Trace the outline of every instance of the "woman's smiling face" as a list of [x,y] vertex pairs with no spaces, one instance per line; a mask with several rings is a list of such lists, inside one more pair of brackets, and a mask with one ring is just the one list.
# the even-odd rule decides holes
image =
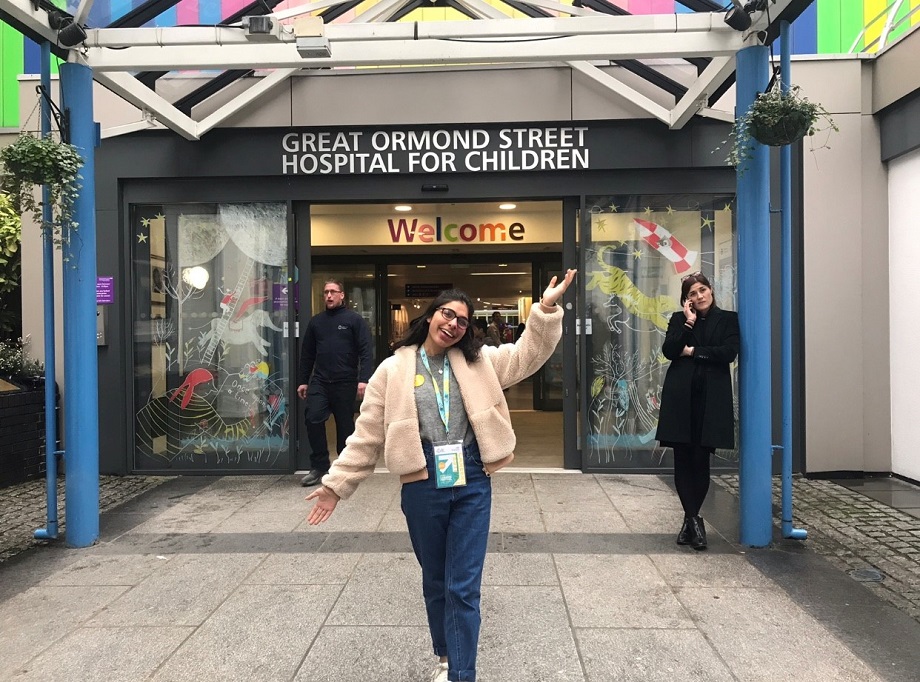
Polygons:
[[[448,320],[440,308],[435,310],[429,321],[428,336],[424,345],[426,351],[430,354],[440,354],[458,342],[468,330],[469,320],[469,310],[466,304],[461,301],[449,301],[442,306],[454,312],[453,320]],[[466,322],[467,328],[461,328],[461,318]]]

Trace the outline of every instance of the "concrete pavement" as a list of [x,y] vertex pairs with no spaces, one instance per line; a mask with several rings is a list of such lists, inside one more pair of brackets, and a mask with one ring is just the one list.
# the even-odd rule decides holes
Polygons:
[[[103,516],[101,543],[78,551],[55,545],[32,549],[0,565],[0,680],[158,680],[422,681],[432,666],[419,575],[399,508],[399,482],[388,474],[375,474],[319,529],[305,525],[304,491],[293,477],[179,478],[164,482]],[[660,477],[502,472],[494,478],[493,522],[483,590],[483,627],[479,666],[481,681],[736,680],[916,680],[920,664],[920,624],[799,543],[780,542],[771,550],[746,550],[737,546],[737,502],[726,487],[715,485],[705,510],[712,548],[703,554],[673,544],[681,511],[667,481]]]

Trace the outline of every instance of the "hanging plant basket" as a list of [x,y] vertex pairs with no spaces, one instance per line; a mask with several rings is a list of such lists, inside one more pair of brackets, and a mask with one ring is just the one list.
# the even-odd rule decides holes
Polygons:
[[731,133],[732,147],[728,160],[730,164],[743,168],[743,164],[751,155],[754,141],[769,146],[781,146],[791,144],[825,130],[839,131],[828,111],[820,104],[813,102],[801,95],[799,86],[791,86],[786,92],[782,92],[780,81],[776,81],[766,92],[760,93],[744,115],[736,119]]
[[[79,170],[84,161],[75,146],[59,141],[52,137],[37,137],[28,133],[22,133],[14,142],[0,151],[0,158],[4,171],[0,189],[9,195],[14,209],[21,214],[30,212],[35,222],[51,232],[55,243],[61,245],[68,230],[76,229],[77,224],[73,219],[74,204],[79,188]],[[35,188],[42,186],[48,187],[48,204],[51,208],[51,219],[47,222],[43,217],[44,201],[35,198],[42,195]]]
[[750,137],[767,146],[781,146],[794,143],[802,139],[808,131],[812,123],[804,112],[797,110],[791,110],[787,115],[774,121],[752,119],[749,124]]

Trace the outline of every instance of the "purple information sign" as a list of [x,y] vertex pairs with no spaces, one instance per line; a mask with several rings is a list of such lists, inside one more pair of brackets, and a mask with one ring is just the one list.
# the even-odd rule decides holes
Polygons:
[[275,283],[273,286],[273,294],[272,298],[273,304],[273,310],[277,311],[287,309],[288,305],[288,286],[294,286],[294,294],[295,306],[298,306],[299,302],[298,296],[299,294],[299,286],[296,284],[291,285],[287,284],[281,284]]
[[97,276],[96,288],[97,304],[114,304],[114,276]]

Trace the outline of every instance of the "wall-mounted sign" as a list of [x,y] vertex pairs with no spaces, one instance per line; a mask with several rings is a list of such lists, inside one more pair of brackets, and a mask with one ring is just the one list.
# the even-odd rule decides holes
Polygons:
[[578,170],[590,169],[589,126],[519,126],[496,129],[470,128],[349,131],[310,131],[285,133],[281,139],[281,168],[284,175],[318,175],[493,172]]
[[114,304],[114,276],[97,276],[96,287],[97,304]]
[[421,210],[415,213],[397,215],[382,211],[377,214],[322,214],[311,217],[312,246],[378,246],[396,248],[409,246],[431,248],[446,248],[480,246],[513,248],[523,245],[560,243],[562,238],[562,217],[561,202],[555,202],[551,210],[506,212],[498,211],[472,211],[461,207],[444,207],[437,215]]
[[501,222],[492,222],[475,224],[470,222],[459,223],[453,222],[442,224],[442,218],[438,215],[432,224],[417,218],[386,219],[392,243],[411,243],[415,241],[423,243],[448,242],[478,242],[499,243],[509,241],[523,241],[526,229],[521,222],[512,222],[507,226]]
[[416,283],[405,285],[405,298],[436,298],[442,291],[453,288],[453,283]]
[[286,284],[272,283],[272,307],[275,311],[288,309],[288,303],[289,287],[293,287],[293,291],[295,307],[299,307],[299,288],[297,284]]

